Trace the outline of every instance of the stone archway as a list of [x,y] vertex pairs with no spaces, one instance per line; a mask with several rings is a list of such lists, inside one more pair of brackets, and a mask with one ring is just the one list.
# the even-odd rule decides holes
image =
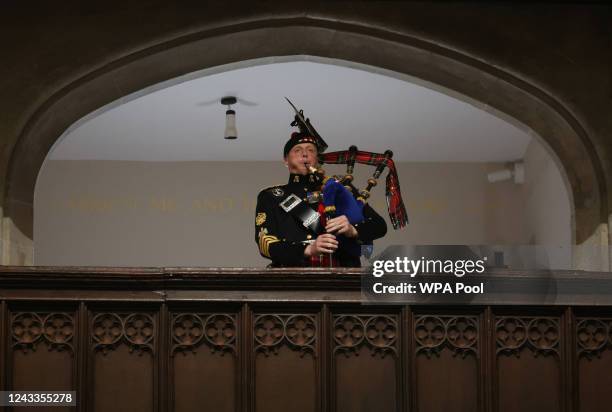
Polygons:
[[[310,55],[356,62],[407,74],[455,91],[516,119],[542,137],[554,153],[554,157],[565,174],[574,207],[574,240],[578,245],[599,236],[607,242],[607,232],[601,233],[603,223],[607,223],[607,198],[603,170],[588,135],[575,118],[561,103],[541,89],[511,74],[472,57],[417,38],[361,25],[308,18],[262,20],[203,31],[165,42],[111,62],[67,85],[42,104],[25,125],[10,159],[5,196],[5,216],[11,220],[14,232],[21,233],[31,249],[34,187],[44,160],[54,143],[70,125],[89,113],[124,96],[154,84],[205,68],[241,61],[271,56]],[[5,227],[3,239],[9,245],[16,240]],[[22,264],[31,262],[26,255]],[[5,254],[5,263],[21,263],[8,261]]]

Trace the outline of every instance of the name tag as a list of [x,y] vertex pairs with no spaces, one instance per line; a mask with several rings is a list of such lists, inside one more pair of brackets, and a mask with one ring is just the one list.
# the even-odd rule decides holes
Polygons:
[[299,197],[294,194],[291,194],[284,200],[280,203],[281,208],[286,212],[290,212],[293,209],[302,201]]

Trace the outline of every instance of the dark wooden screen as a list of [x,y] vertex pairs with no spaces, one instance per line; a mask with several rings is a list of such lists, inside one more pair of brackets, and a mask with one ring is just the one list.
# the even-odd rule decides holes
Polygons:
[[[522,411],[609,411],[612,386],[612,311],[609,306],[582,304],[542,306],[465,304],[451,307],[440,305],[361,305],[360,273],[348,270],[312,271],[299,274],[277,270],[156,270],[37,268],[3,268],[0,274],[0,359],[2,363],[0,383],[1,390],[76,390],[78,395],[78,411],[281,411],[285,412],[320,411],[356,412],[363,411]],[[48,407],[35,410],[72,410]]]

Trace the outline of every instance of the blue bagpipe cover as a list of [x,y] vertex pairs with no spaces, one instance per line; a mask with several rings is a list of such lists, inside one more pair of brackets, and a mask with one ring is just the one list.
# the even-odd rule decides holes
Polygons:
[[[336,207],[335,216],[345,215],[351,224],[356,224],[364,221],[363,209],[364,203],[357,201],[350,191],[335,179],[331,178],[326,181],[322,189],[323,201],[324,207],[332,206]],[[356,257],[361,255],[361,247],[356,241],[348,239],[341,235],[337,237],[342,247]]]

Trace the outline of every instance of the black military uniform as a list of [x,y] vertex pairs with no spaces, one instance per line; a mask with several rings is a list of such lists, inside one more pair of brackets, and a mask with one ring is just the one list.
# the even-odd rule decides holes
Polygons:
[[[304,251],[309,241],[313,240],[317,235],[308,229],[292,215],[281,208],[279,204],[290,194],[294,194],[306,203],[308,194],[316,190],[321,185],[316,183],[313,175],[306,175],[290,174],[288,184],[266,188],[259,193],[256,210],[255,227],[255,238],[261,255],[272,260],[272,266],[283,266],[296,267],[313,266],[312,259],[304,256]],[[357,239],[345,239],[344,242],[353,242],[369,244],[374,240],[385,235],[387,229],[385,220],[366,204],[363,210],[365,221],[353,225],[358,233]],[[360,267],[360,258],[350,254],[343,248],[342,243],[333,256],[339,265],[345,267]],[[317,211],[320,206],[316,203],[308,203],[313,210]]]

